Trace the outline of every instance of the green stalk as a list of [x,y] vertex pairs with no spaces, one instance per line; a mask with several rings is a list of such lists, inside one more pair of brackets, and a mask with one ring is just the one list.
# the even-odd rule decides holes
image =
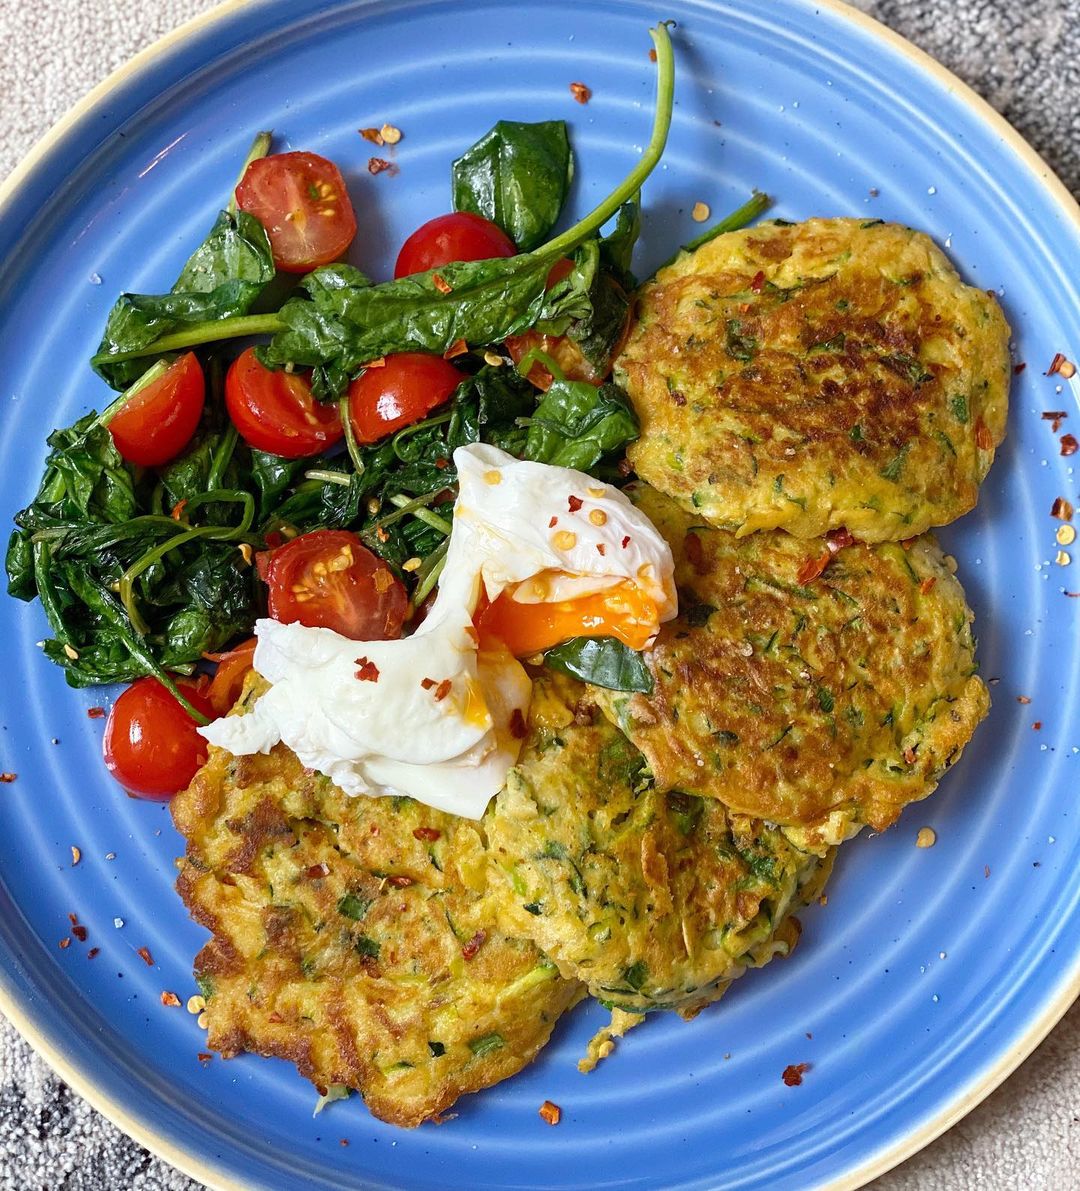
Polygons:
[[275,312],[261,315],[245,315],[194,324],[184,330],[161,337],[144,347],[128,352],[111,354],[102,353],[92,358],[91,364],[117,363],[146,356],[181,350],[208,343],[264,334],[273,335],[286,326]]
[[755,190],[750,200],[716,224],[682,246],[655,271],[653,275],[674,262],[683,253],[694,251],[720,235],[743,228],[759,216],[770,206],[771,196]]
[[141,391],[164,374],[170,366],[170,362],[159,360],[148,368],[129,388],[124,391],[102,411],[88,429],[87,433],[98,426],[107,426],[112,419],[123,407],[130,400]]
[[271,131],[262,131],[257,134],[245,160],[232,190],[227,208],[229,214],[235,215],[237,211],[237,205],[235,191],[246,173],[248,166],[254,161],[268,155],[270,150],[272,135]]
[[534,364],[538,363],[549,372],[554,380],[561,383],[565,381],[565,374],[552,356],[538,347],[534,347],[526,352],[517,366],[517,372],[523,377],[527,378]]
[[232,458],[238,439],[238,433],[234,424],[230,422],[217,447],[214,452],[207,480],[207,487],[211,490],[217,489],[220,485],[222,477]]
[[330,483],[345,487],[349,486],[351,482],[350,478],[347,474],[335,471],[319,469],[312,469],[303,472],[306,479],[323,483]]
[[445,566],[449,539],[447,538],[428,556],[420,573],[420,579],[411,599],[411,605],[414,610],[420,606],[436,585]]
[[419,520],[430,527],[448,535],[452,532],[452,522],[434,513],[429,509],[423,506],[409,507],[415,503],[403,494],[397,494],[388,499],[400,510],[409,512]]
[[355,470],[357,477],[362,476],[366,469],[366,465],[361,455],[359,447],[355,437],[350,414],[350,403],[348,389],[338,401],[339,415],[344,434],[347,452]]
[[553,256],[564,255],[574,249],[595,230],[604,224],[642,185],[659,161],[666,144],[672,114],[674,83],[674,58],[667,22],[661,22],[649,31],[657,54],[657,96],[653,129],[648,143],[637,165],[618,187],[591,212],[565,232],[533,252],[533,256]]

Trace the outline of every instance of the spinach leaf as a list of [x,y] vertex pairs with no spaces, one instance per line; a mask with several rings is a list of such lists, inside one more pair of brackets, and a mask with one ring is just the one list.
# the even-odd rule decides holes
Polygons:
[[617,215],[615,227],[600,240],[601,263],[619,282],[628,291],[636,288],[636,280],[631,270],[632,255],[641,231],[640,192],[621,205]]
[[170,293],[162,295],[122,294],[108,316],[103,338],[92,360],[93,368],[115,389],[124,389],[146,370],[148,358],[111,362],[110,357],[148,347],[156,340],[183,327],[244,315],[275,273],[271,250],[265,230],[255,218],[242,211],[235,214],[222,211],[208,236],[187,261]]
[[452,164],[452,186],[454,209],[474,213],[498,225],[523,253],[540,244],[559,218],[573,175],[573,158],[564,121],[557,120],[532,123],[501,121]]
[[653,678],[641,653],[632,650],[617,639],[609,637],[586,638],[578,637],[556,646],[544,655],[544,664],[548,667],[594,685],[614,690],[650,694],[653,689]]
[[605,454],[618,450],[637,437],[639,428],[637,419],[624,393],[616,384],[608,383],[598,388],[585,382],[555,380],[541,400],[530,421],[524,455],[527,459],[583,471],[590,471]]

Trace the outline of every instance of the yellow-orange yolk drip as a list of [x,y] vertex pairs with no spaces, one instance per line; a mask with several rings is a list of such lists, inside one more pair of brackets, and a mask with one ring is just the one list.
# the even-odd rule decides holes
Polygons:
[[514,601],[512,590],[504,591],[492,604],[482,600],[473,619],[482,643],[498,640],[517,658],[541,652],[573,637],[614,637],[633,650],[643,650],[657,630],[659,618],[656,604],[633,583],[623,581],[601,592],[567,601],[532,603]]

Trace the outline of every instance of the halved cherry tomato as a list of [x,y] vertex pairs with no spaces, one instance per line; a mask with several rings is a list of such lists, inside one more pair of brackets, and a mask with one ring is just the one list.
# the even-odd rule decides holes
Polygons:
[[395,265],[394,276],[398,278],[436,268],[454,262],[508,257],[516,254],[515,245],[498,226],[478,215],[468,212],[458,212],[437,217],[424,224],[409,236],[401,248]]
[[384,562],[366,548],[355,534],[342,530],[316,530],[299,536],[272,553],[267,569],[269,616],[283,623],[298,623],[311,627],[326,627],[355,640],[386,640],[399,638],[409,602],[403,585]]
[[116,448],[125,460],[141,466],[160,466],[179,455],[195,433],[202,415],[205,399],[205,383],[202,369],[194,352],[189,352],[176,360],[163,375],[149,384],[124,404],[108,423]]
[[[188,785],[207,757],[207,742],[196,732],[196,723],[166,687],[154,677],[137,679],[116,701],[106,723],[103,746],[105,764],[114,778],[133,796],[152,800],[165,801]],[[176,685],[195,708],[211,720],[215,711],[197,683],[181,680]]]
[[271,370],[259,362],[253,348],[248,348],[234,362],[227,373],[225,391],[227,410],[239,433],[251,447],[289,458],[300,458],[320,453],[341,439],[344,433],[336,404],[321,404],[314,398],[309,381],[300,374]]
[[[519,364],[530,351],[537,349],[552,359],[569,381],[585,381],[594,385],[602,382],[610,371],[611,364],[621,351],[629,332],[630,310],[621,335],[604,370],[599,370],[586,359],[577,344],[568,336],[550,336],[531,330],[505,339],[505,345],[515,364]],[[545,392],[553,382],[553,375],[542,363],[536,362],[529,369],[527,380]],[[573,262],[568,258],[561,258],[548,273],[546,288],[550,289],[573,269]]]
[[322,156],[308,152],[289,152],[256,159],[248,166],[235,192],[238,207],[259,220],[269,237],[275,264],[282,271],[302,273],[336,260],[343,255],[356,235],[357,221],[341,174],[336,165]]
[[467,375],[440,357],[422,353],[406,352],[386,356],[380,366],[367,368],[349,387],[349,415],[354,435],[359,443],[374,443],[392,433],[419,420],[448,399]]
[[252,637],[232,649],[217,655],[204,655],[217,662],[217,669],[205,693],[216,715],[223,716],[233,707],[240,695],[246,676],[252,667],[256,638]]

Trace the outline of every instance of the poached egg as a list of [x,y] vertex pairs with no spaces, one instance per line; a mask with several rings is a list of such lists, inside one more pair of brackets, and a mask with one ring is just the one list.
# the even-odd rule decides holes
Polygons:
[[247,714],[222,718],[199,730],[208,741],[238,755],[266,752],[283,741],[306,766],[325,774],[350,795],[404,794],[446,812],[478,819],[516,761],[524,735],[532,684],[520,661],[574,636],[613,636],[635,650],[649,647],[661,623],[677,615],[671,551],[650,521],[618,490],[579,471],[518,459],[490,445],[473,444],[453,453],[460,482],[445,566],[434,605],[413,635],[398,640],[358,642],[327,629],[265,619],[256,622],[255,670],[272,685]]

